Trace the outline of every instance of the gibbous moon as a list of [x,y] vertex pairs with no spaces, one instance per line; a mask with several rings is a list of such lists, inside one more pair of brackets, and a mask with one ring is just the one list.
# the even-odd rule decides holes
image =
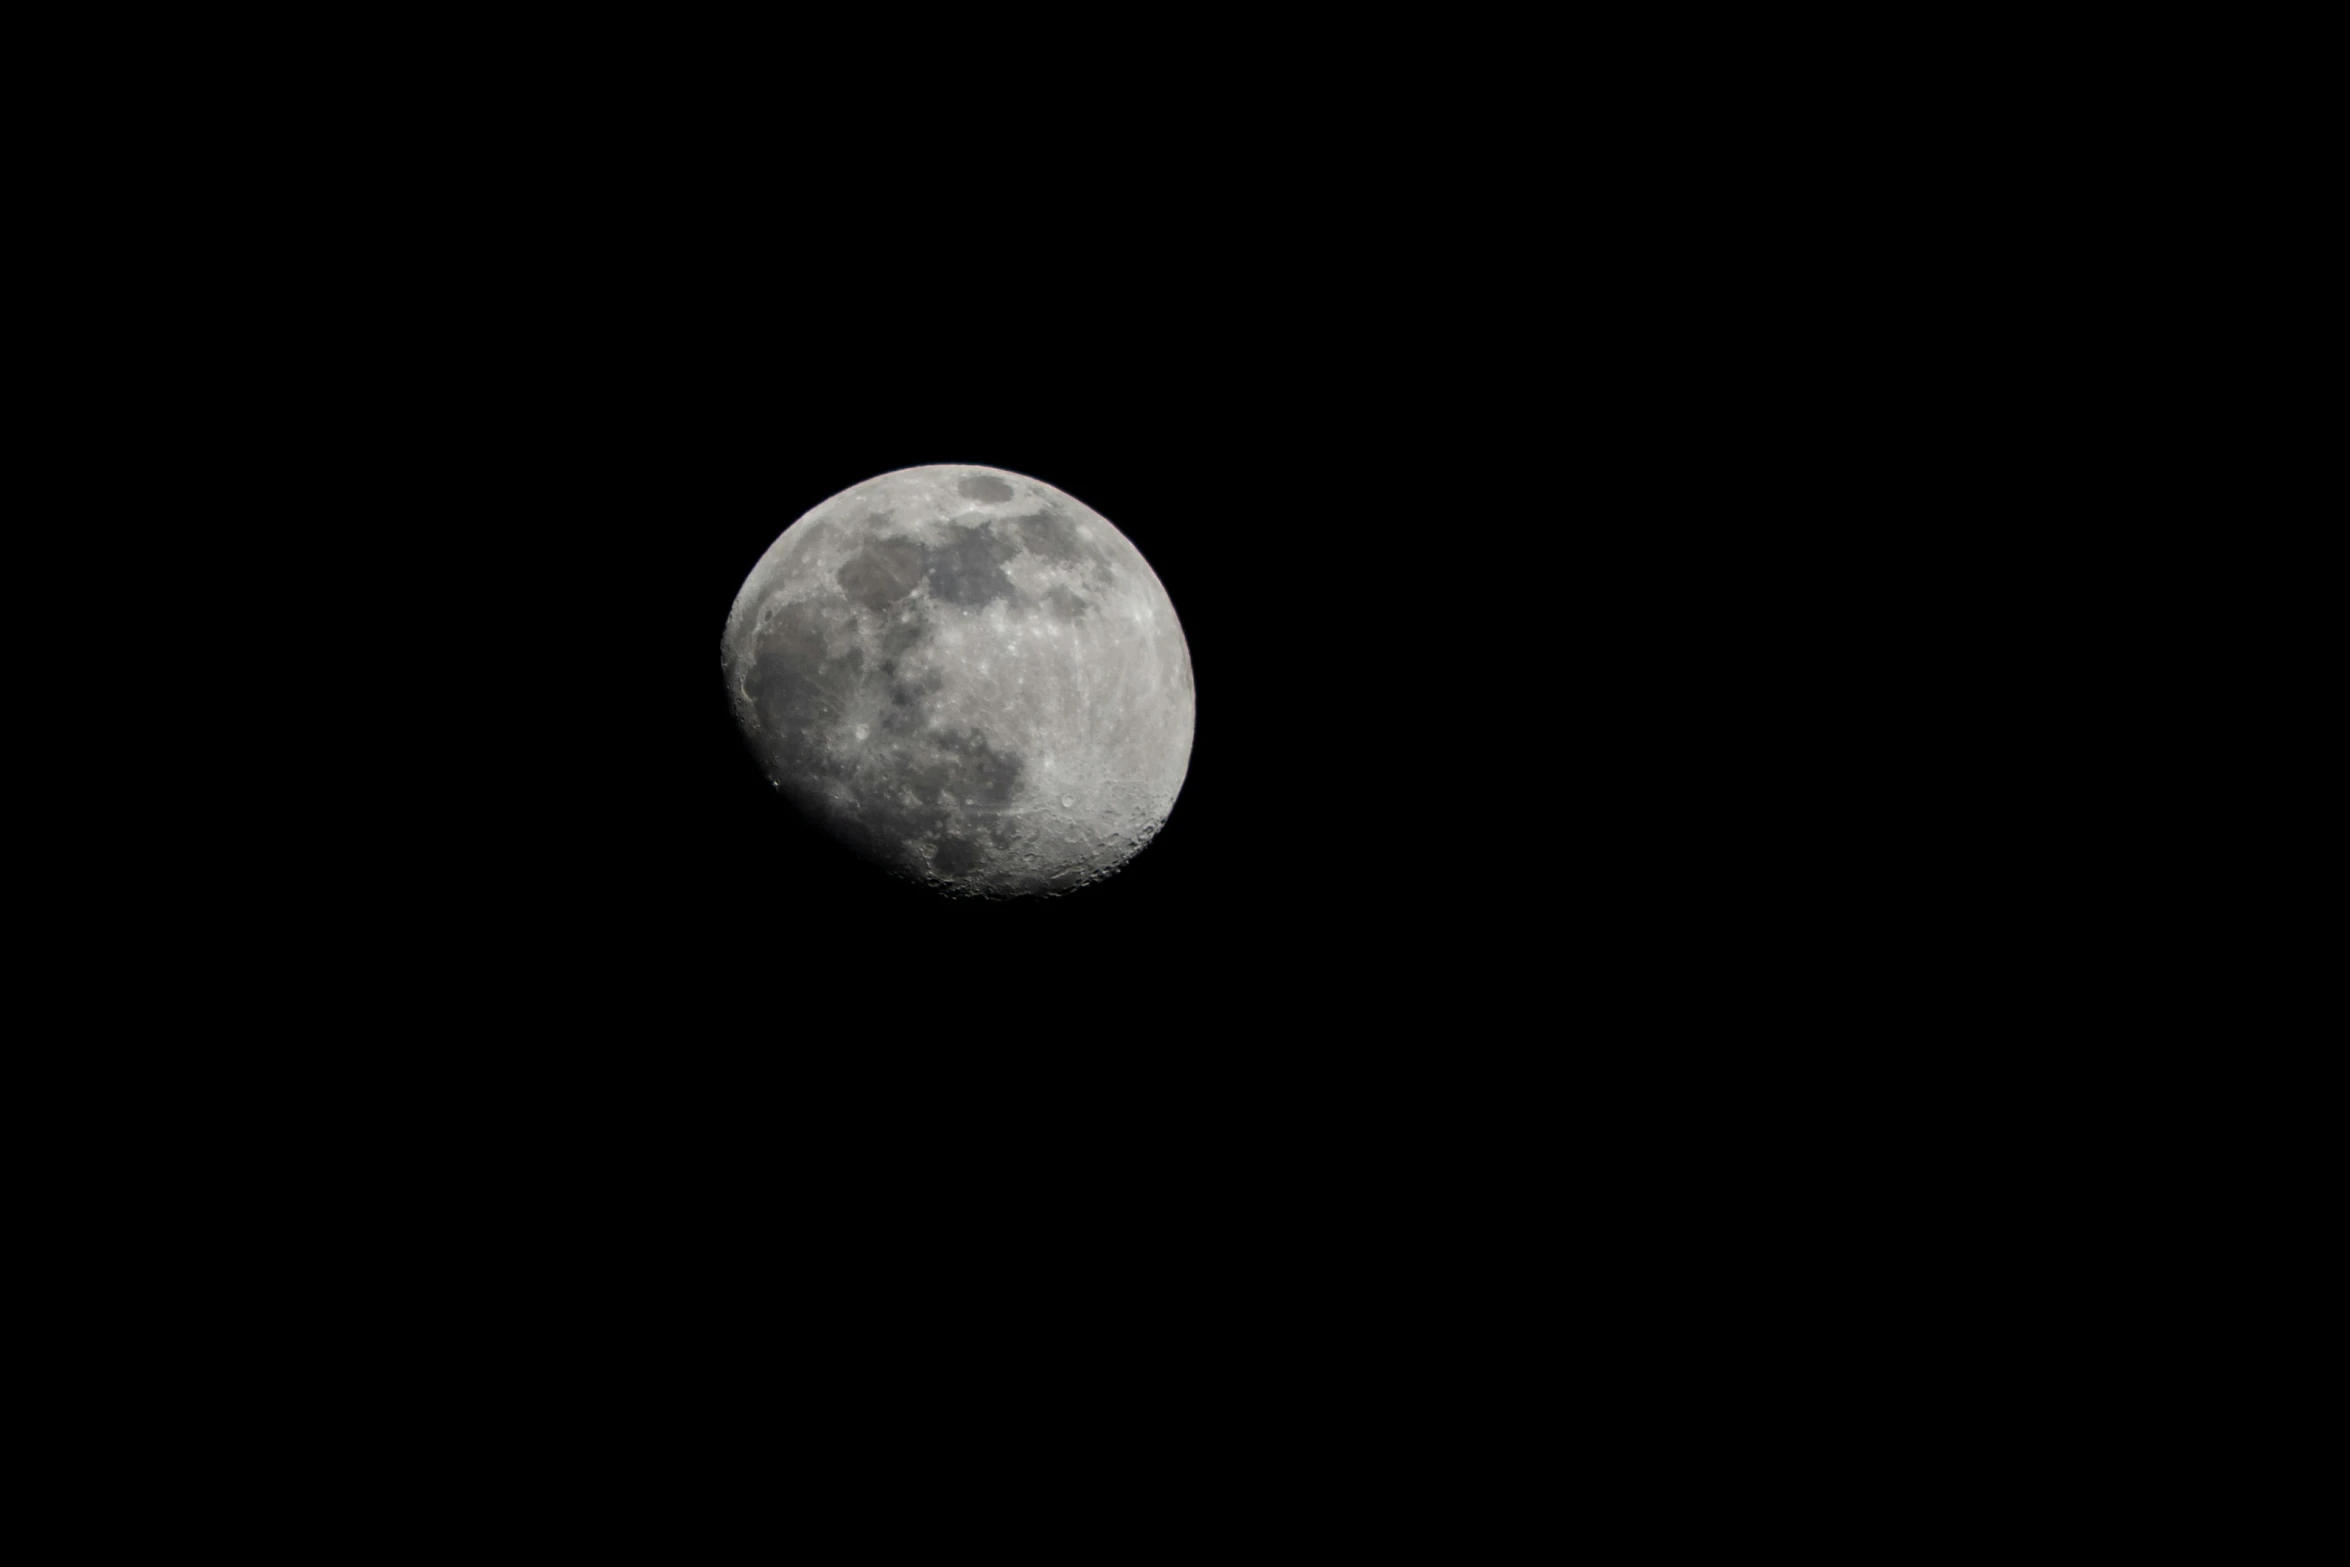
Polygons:
[[735,599],[722,640],[724,673],[737,721],[768,778],[799,810],[881,868],[955,896],[1053,895],[1098,880],[1123,866],[1163,825],[1185,777],[1194,729],[1193,677],[1185,638],[1166,591],[1136,548],[1107,520],[1047,483],[993,468],[940,464],[884,474],[839,493],[791,524],[758,561]]

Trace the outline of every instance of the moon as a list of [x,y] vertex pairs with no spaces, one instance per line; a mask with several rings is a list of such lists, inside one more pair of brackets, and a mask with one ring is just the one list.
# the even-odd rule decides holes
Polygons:
[[844,490],[800,517],[766,550],[737,593],[722,636],[723,671],[736,720],[768,779],[797,809],[881,869],[952,897],[1052,896],[1098,881],[1123,867],[1163,826],[1187,774],[1196,706],[1189,651],[1172,602],[1144,557],[1108,520],[1043,481],[985,466],[932,465],[887,473]]

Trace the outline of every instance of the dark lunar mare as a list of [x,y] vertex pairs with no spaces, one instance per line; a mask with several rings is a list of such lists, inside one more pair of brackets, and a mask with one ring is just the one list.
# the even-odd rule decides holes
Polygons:
[[1002,568],[1022,548],[1018,543],[1000,538],[987,521],[957,520],[950,542],[942,547],[923,549],[923,574],[933,594],[943,602],[974,609],[998,598],[1019,602],[1022,597]]
[[[822,743],[867,677],[863,649],[828,655],[824,628],[841,617],[816,599],[774,604],[787,584],[772,585],[755,610],[753,624],[761,627],[746,689],[757,723],[792,778],[845,786],[846,799],[826,788],[789,787],[794,803],[863,855],[896,870],[918,874],[926,867],[906,852],[914,840],[936,844],[929,867],[949,875],[967,875],[987,863],[975,831],[999,849],[1011,846],[1013,823],[997,813],[1015,797],[1021,777],[1021,757],[993,747],[979,731],[931,731],[923,715],[924,699],[941,688],[938,674],[909,674],[900,661],[932,632],[930,613],[914,589],[925,584],[936,601],[968,608],[1022,596],[1001,567],[1020,552],[1021,544],[999,537],[985,518],[958,519],[949,543],[933,549],[910,537],[886,535],[869,540],[834,575],[842,596],[866,613],[854,619],[863,628],[872,619],[883,655],[873,671],[887,686],[890,701],[878,720],[884,743],[859,766],[849,766]],[[1056,587],[1053,602],[1073,616],[1085,602]],[[919,738],[932,749],[922,756],[906,756],[904,742]],[[984,814],[968,818],[942,797]]]
[[878,613],[888,613],[902,601],[926,572],[925,552],[915,540],[899,537],[870,539],[835,575],[841,589],[855,604]]

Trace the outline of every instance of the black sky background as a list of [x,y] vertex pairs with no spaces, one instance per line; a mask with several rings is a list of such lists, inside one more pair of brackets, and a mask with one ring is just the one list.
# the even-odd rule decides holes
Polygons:
[[[1932,756],[1879,743],[1903,675],[1857,687],[1891,645],[1852,621],[1903,613],[1919,563],[1851,524],[1941,504],[1946,473],[1888,461],[1912,415],[1881,366],[1907,352],[1901,314],[1857,307],[1890,239],[1832,244],[1737,124],[1492,83],[1504,45],[1476,46],[1426,101],[1311,44],[1293,65],[1221,72],[1136,106],[1099,70],[977,102],[771,52],[734,78],[697,42],[679,72],[627,59],[591,74],[529,49],[494,64],[463,114],[450,72],[397,80],[370,103],[322,70],[307,85],[355,123],[327,135],[323,109],[261,110],[245,145],[158,141],[157,274],[127,289],[157,321],[136,389],[192,432],[168,474],[177,549],[234,541],[251,654],[234,699],[271,744],[212,752],[242,817],[177,804],[219,865],[168,891],[188,976],[160,986],[169,1016],[98,1102],[166,1129],[173,1167],[135,1193],[142,1219],[187,1245],[191,1278],[294,1277],[293,1311],[350,1340],[391,1380],[533,1366],[558,1410],[606,1401],[610,1344],[652,1383],[740,1389],[761,1416],[810,1371],[842,1377],[859,1420],[892,1419],[884,1380],[970,1389],[970,1410],[1016,1404],[1027,1364],[1114,1366],[1130,1411],[1185,1406],[1246,1425],[1275,1385],[1346,1419],[1389,1403],[1389,1344],[1414,1346],[1433,1385],[1511,1388],[1568,1334],[1555,1280],[1694,1363],[1792,1262],[1787,1224],[1883,1166],[1805,1135],[1856,1092],[1878,1097],[1854,1137],[1898,1141],[1906,1112],[1876,1053],[1835,1053],[1833,1028],[1879,1037],[1944,996],[1871,990],[1914,937],[1887,899],[1937,820],[1872,821]],[[1109,882],[1048,903],[952,904],[874,876],[797,823],[744,751],[723,697],[718,640],[743,576],[797,516],[873,474],[942,461],[1029,473],[1095,507],[1150,560],[1184,622],[1199,712],[1188,778],[1164,831]],[[845,76],[864,99],[845,115],[782,110],[811,75]],[[222,679],[171,645],[164,668],[212,701]]]

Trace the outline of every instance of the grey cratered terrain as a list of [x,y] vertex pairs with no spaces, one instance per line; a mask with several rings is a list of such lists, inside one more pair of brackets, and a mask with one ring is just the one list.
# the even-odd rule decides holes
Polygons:
[[1139,552],[1114,526],[1079,501],[1040,481],[988,467],[940,465],[890,472],[843,491],[799,518],[761,557],[735,599],[723,639],[724,671],[737,719],[770,780],[801,810],[881,867],[951,894],[997,897],[1059,893],[1122,867],[1163,825],[1185,776],[1194,728],[1193,681],[1187,646],[1168,594]]

